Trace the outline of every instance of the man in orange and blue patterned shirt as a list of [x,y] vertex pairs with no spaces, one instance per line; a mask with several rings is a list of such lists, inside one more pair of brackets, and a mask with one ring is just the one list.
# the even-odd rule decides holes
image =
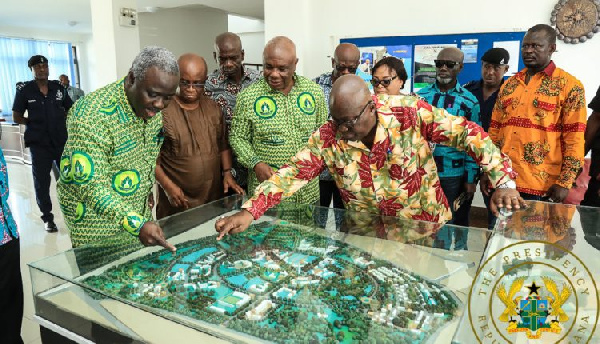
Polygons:
[[334,85],[330,97],[330,111],[332,118],[311,135],[306,146],[272,176],[257,187],[253,197],[242,206],[243,210],[232,216],[217,221],[216,226],[220,238],[229,233],[237,233],[246,230],[254,218],[258,219],[269,208],[278,204],[317,177],[326,167],[332,175],[341,193],[346,208],[356,212],[364,211],[384,215],[440,223],[450,220],[451,214],[446,198],[443,194],[429,142],[444,144],[466,151],[479,164],[490,180],[498,189],[492,197],[492,209],[495,214],[499,207],[519,208],[523,201],[514,187],[515,174],[511,167],[510,160],[497,149],[481,127],[463,117],[450,115],[447,111],[434,107],[414,96],[388,96],[372,97],[362,78],[348,74],[338,79]]
[[540,24],[529,29],[522,42],[522,56],[526,68],[507,80],[501,88],[493,113],[489,133],[491,138],[500,149],[511,158],[515,170],[519,176],[516,182],[517,188],[525,199],[561,202],[566,198],[583,164],[584,154],[584,134],[587,117],[583,87],[580,81],[555,65],[551,58],[556,49],[556,32],[551,26]]

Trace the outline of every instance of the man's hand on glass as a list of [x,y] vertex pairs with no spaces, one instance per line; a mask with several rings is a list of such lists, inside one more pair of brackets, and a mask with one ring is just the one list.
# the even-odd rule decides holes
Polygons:
[[522,198],[517,190],[513,188],[497,188],[492,195],[490,205],[490,210],[495,216],[499,216],[499,211],[501,208],[505,208],[508,210],[516,209],[525,208],[526,206],[524,199]]
[[236,234],[245,231],[250,225],[254,219],[252,215],[248,210],[242,210],[232,216],[224,217],[215,222],[215,230],[219,233],[217,240],[221,240],[225,236],[231,234]]

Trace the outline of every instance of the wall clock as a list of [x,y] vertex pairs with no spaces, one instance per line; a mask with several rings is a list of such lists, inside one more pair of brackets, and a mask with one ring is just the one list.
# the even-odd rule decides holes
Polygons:
[[573,44],[582,43],[593,37],[596,33],[600,32],[600,0],[560,0],[555,6],[551,14],[551,22],[556,28],[558,38],[562,40],[566,43],[571,43]]

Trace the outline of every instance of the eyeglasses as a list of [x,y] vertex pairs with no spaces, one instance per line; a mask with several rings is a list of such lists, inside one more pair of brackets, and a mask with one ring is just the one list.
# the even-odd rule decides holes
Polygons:
[[337,65],[336,64],[335,68],[338,72],[342,72],[347,69],[349,73],[356,73],[358,67],[345,66]]
[[441,68],[445,65],[447,68],[452,69],[459,65],[459,62],[447,60],[434,60],[436,68]]
[[187,80],[180,80],[179,85],[183,88],[187,88],[191,86],[191,87],[196,88],[203,88],[205,85],[205,83],[195,82],[191,82]]
[[344,120],[338,120],[334,118],[333,119],[334,122],[337,127],[345,126],[348,129],[352,129],[354,126],[358,121],[369,105],[373,104],[373,100],[369,100],[367,103],[360,112],[354,119],[350,120],[342,121]]
[[394,79],[395,79],[398,77],[397,75],[389,79],[380,79],[382,80],[375,79],[371,79],[371,81],[370,81],[373,86],[374,87],[378,87],[380,84],[384,86],[384,87],[388,87]]

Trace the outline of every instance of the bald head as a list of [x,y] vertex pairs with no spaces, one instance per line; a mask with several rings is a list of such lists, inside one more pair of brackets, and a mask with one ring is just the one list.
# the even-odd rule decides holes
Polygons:
[[227,78],[236,80],[236,82],[240,80],[243,74],[242,68],[244,57],[244,51],[242,48],[241,40],[239,36],[230,32],[226,32],[217,36],[215,40],[215,51],[213,52],[213,56],[221,71]]
[[296,49],[295,45],[289,38],[282,36],[277,36],[270,40],[266,45],[263,52],[264,76],[267,82],[272,89],[280,91],[286,94],[290,91],[293,86],[294,82],[293,78],[298,60],[296,56]]
[[215,51],[226,49],[233,49],[242,50],[242,45],[240,37],[234,33],[229,32],[225,32],[217,36],[215,40]]
[[332,82],[335,82],[340,76],[350,74],[355,74],[357,68],[360,63],[360,52],[356,45],[349,43],[341,43],[336,47],[332,61],[333,72],[332,75]]
[[360,57],[360,52],[357,46],[353,44],[349,43],[340,43],[336,48],[334,54],[334,59],[337,61],[359,61]]
[[283,36],[276,36],[269,41],[265,46],[263,53],[263,58],[265,59],[269,56],[289,56],[294,58],[292,59],[296,59],[296,47],[293,41],[287,37]]
[[371,94],[364,80],[360,77],[356,75],[345,75],[340,77],[333,85],[330,95],[329,101],[330,113],[336,123],[350,122],[354,122],[351,126],[339,124],[338,128],[344,140],[361,140],[369,135],[372,131],[376,123],[373,108],[368,108],[367,105],[371,99]]
[[198,55],[191,53],[186,53],[188,54],[181,55],[178,62],[180,73],[180,91],[179,95],[181,100],[186,103],[197,103],[204,91],[204,84],[207,78],[207,65],[205,59]]
[[180,69],[180,74],[183,76],[185,72],[192,73],[205,76],[204,77],[206,80],[207,70],[207,65],[205,59],[198,55],[191,53],[187,53],[180,56],[178,60],[178,64]]
[[463,63],[464,58],[464,54],[460,49],[453,47],[449,47],[441,50],[438,54],[437,59],[440,60],[448,60]]
[[333,110],[347,110],[347,109],[359,107],[369,100],[371,96],[370,92],[365,82],[361,77],[354,75],[346,75],[339,78],[337,82],[333,86],[330,94],[329,103],[331,112],[339,112]]

